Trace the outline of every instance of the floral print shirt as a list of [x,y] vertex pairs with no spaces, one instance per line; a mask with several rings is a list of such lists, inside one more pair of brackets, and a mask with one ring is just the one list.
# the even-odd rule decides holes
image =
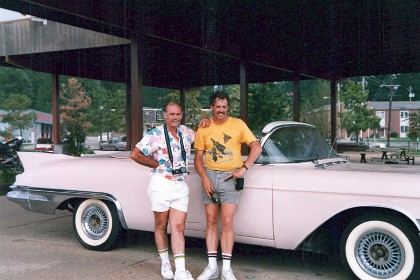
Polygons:
[[[188,168],[188,164],[185,163],[182,157],[181,150],[181,143],[174,138],[169,130],[168,131],[170,146],[172,150],[173,162],[173,167],[169,157],[164,131],[164,126],[162,125],[149,131],[136,146],[144,155],[149,156],[158,161],[159,165],[158,167],[151,170],[152,174],[164,177],[170,180],[183,181],[187,174],[185,173],[173,175],[172,170],[176,170],[182,167]],[[183,144],[186,152],[186,162],[188,163],[190,157],[191,145],[194,141],[195,137],[195,132],[191,129],[184,125],[179,125],[177,129],[178,137],[182,135]]]

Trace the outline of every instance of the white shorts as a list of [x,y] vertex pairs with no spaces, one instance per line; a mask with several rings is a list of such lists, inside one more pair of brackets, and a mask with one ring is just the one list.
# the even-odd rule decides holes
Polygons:
[[180,211],[187,212],[188,208],[189,198],[189,189],[187,184],[183,181],[173,181],[157,175],[152,175],[148,188],[148,194],[152,205],[151,210],[157,212],[163,212],[167,211],[171,208],[176,209]]

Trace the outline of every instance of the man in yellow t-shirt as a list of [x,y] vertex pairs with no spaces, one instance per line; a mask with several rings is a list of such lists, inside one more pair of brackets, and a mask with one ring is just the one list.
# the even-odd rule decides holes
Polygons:
[[[237,178],[241,178],[258,157],[262,150],[260,144],[244,122],[240,119],[229,117],[227,113],[229,108],[229,96],[221,91],[210,96],[210,105],[213,115],[210,126],[206,128],[198,128],[194,144],[196,152],[194,161],[196,169],[202,180],[203,188],[203,201],[205,205],[207,222],[206,227],[206,241],[209,263],[197,280],[206,280],[220,277],[217,265],[218,231],[219,203],[221,208],[222,224],[221,246],[223,263],[222,280],[235,280],[230,264],[234,242],[234,236],[233,219],[239,199],[240,191],[235,189],[235,182]],[[247,144],[251,149],[246,161],[242,161],[241,148],[242,143]],[[202,160],[205,153],[205,161]]]

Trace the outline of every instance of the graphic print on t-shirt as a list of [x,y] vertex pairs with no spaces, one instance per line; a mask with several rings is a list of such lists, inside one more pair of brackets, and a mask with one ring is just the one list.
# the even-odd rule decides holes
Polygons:
[[232,137],[228,135],[225,133],[223,133],[223,137],[221,140],[217,139],[217,140],[210,138],[212,142],[213,146],[210,150],[210,153],[214,162],[221,162],[228,161],[232,160],[232,151],[228,149],[229,148],[223,144],[226,144]]

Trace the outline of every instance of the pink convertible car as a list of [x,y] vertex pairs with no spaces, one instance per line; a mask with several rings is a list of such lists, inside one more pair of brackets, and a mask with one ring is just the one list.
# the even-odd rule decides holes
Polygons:
[[[370,172],[361,170],[336,153],[321,137],[312,125],[295,122],[273,122],[263,128],[261,141],[263,151],[258,160],[245,175],[245,185],[235,219],[236,242],[284,249],[323,252],[340,256],[349,272],[361,279],[386,279],[391,280],[420,279],[420,179],[419,174],[395,173],[390,170],[386,172]],[[129,159],[128,153],[121,152],[112,157],[106,156],[85,157],[77,158],[63,155],[39,153],[19,153],[26,171],[18,176],[8,195],[8,199],[31,211],[53,214],[58,210],[68,210],[74,213],[73,224],[76,236],[84,247],[94,250],[106,250],[114,244],[125,229],[153,231],[154,223],[146,190],[150,171]],[[190,187],[190,205],[185,234],[189,236],[204,238],[206,221],[204,206],[201,199],[201,181],[191,164],[189,170],[188,183]]]

